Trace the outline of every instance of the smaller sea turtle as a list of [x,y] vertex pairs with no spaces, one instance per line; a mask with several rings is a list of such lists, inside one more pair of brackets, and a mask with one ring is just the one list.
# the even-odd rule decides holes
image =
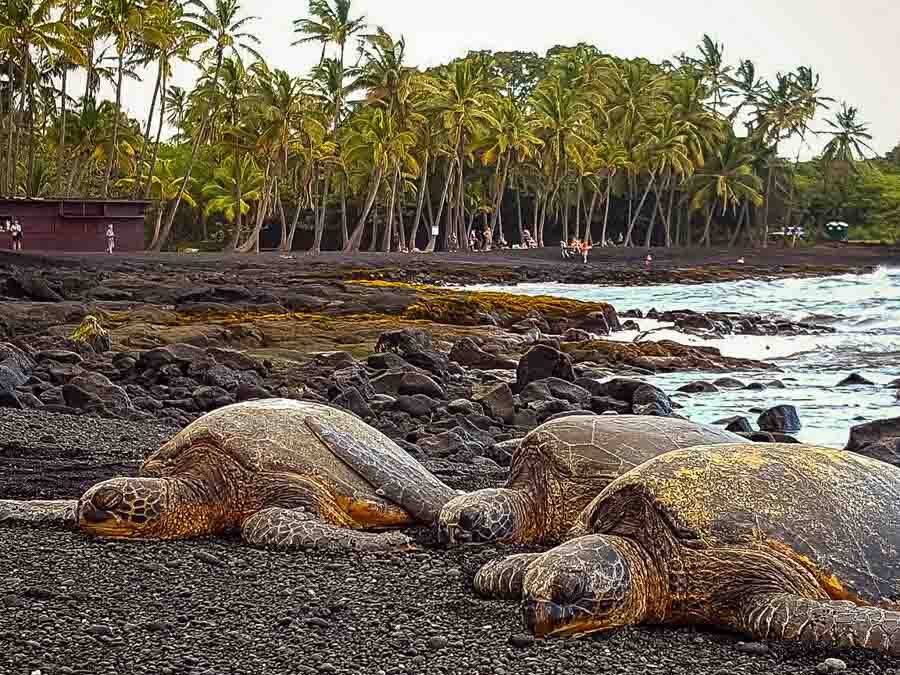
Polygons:
[[[176,435],[143,463],[137,478],[114,478],[90,488],[79,501],[26,502],[0,501],[0,521],[54,522],[76,527],[88,535],[110,538],[175,539],[239,531],[250,544],[276,548],[331,547],[373,549],[404,548],[411,541],[400,532],[362,532],[419,523],[432,524],[443,504],[458,494],[438,480],[394,442],[353,415],[324,405],[279,399],[234,404],[205,415]],[[398,502],[386,501],[371,485],[332,453],[331,444],[354,441],[393,467],[407,481],[394,492]]]
[[[439,542],[448,545],[494,542],[525,544],[560,540],[572,526],[581,510],[612,481],[626,471],[664,452],[696,445],[742,442],[743,438],[729,432],[680,419],[643,416],[576,415],[551,421],[530,432],[513,454],[509,478],[504,488],[480,490],[457,497],[444,506],[437,521]],[[403,464],[386,462],[387,457],[370,451],[357,443],[336,443],[332,445],[333,451],[380,490],[386,497],[397,503],[410,479],[397,473],[405,468]]]
[[573,636],[635,624],[706,624],[748,634],[759,640],[800,640],[828,647],[860,647],[900,656],[900,468],[849,452],[801,445],[729,444],[672,451],[633,469],[612,483],[581,515],[579,531],[585,533],[546,553],[520,555],[484,565],[475,578],[476,591],[484,595],[522,598],[525,625],[538,636]]

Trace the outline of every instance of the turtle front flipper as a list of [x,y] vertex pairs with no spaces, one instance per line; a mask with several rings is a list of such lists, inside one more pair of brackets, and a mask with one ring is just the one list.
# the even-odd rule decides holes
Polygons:
[[308,416],[305,421],[309,429],[338,457],[373,485],[379,494],[407,510],[417,522],[429,525],[435,522],[443,506],[460,493],[454,490],[435,477],[411,457],[392,457],[381,450],[377,451],[368,447],[352,436],[337,429],[326,423]]
[[56,525],[70,529],[76,529],[78,524],[77,514],[78,500],[26,501],[0,500],[0,523],[47,524]]
[[369,551],[410,550],[414,548],[411,539],[398,532],[369,533],[338,527],[327,523],[315,515],[300,509],[269,508],[255,514],[246,520],[242,527],[242,535],[245,541],[255,547],[280,550],[319,549]]
[[540,553],[529,553],[510,556],[504,559],[491,561],[480,568],[475,577],[474,584],[476,592],[485,597],[519,601],[522,596],[523,581],[530,566],[544,554]]
[[752,596],[743,602],[735,630],[747,633],[760,640],[790,640],[806,642],[828,648],[863,648],[894,656],[900,656],[900,612],[874,607],[860,607],[849,601],[813,600],[794,595],[781,593],[770,593]]

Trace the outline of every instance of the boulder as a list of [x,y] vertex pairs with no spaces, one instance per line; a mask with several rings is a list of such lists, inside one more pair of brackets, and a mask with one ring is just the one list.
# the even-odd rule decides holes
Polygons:
[[200,386],[192,392],[192,399],[196,405],[201,411],[208,412],[231,404],[235,402],[231,395],[225,390],[219,387],[213,386]]
[[516,362],[509,359],[504,359],[483,350],[473,338],[463,338],[454,344],[449,355],[450,360],[464,366],[485,370],[512,370],[516,368]]
[[255,370],[264,376],[266,373],[266,368],[260,361],[250,356],[238,351],[216,347],[211,347],[206,350],[208,355],[212,357],[218,363],[238,371],[242,371]]
[[34,361],[23,351],[14,345],[9,343],[0,343],[0,364],[4,364],[8,367],[17,369],[24,374],[30,373],[34,366]]
[[245,401],[266,399],[272,397],[271,392],[264,387],[248,382],[241,382],[237,387],[234,394],[237,401],[241,402]]
[[409,364],[400,356],[392,352],[371,354],[367,359],[367,365],[374,370],[379,371],[385,371],[389,370],[409,368]]
[[102,402],[97,395],[73,384],[66,384],[62,386],[62,398],[66,405],[72,408],[81,409],[93,408],[102,405]]
[[692,382],[677,389],[677,391],[685,393],[713,393],[719,391],[719,389],[715,384],[704,381],[699,381],[695,382]]
[[398,396],[395,402],[395,408],[414,417],[426,417],[430,415],[439,407],[439,403],[435,399],[423,394],[416,394],[412,395],[404,395]]
[[628,415],[633,411],[630,403],[609,397],[603,396],[593,396],[590,401],[590,408],[594,413],[601,414],[612,412],[624,415]]
[[845,449],[849,451],[858,452],[867,446],[884,441],[891,441],[900,437],[900,417],[888,419],[879,420],[855,426],[851,428],[848,442]]
[[355,387],[347,387],[331,402],[335,405],[343,408],[355,414],[361,418],[366,419],[375,415],[363,396]]
[[23,409],[26,407],[20,399],[18,394],[13,390],[0,390],[0,408],[6,408]]
[[528,351],[519,362],[517,369],[517,383],[520,388],[525,386],[532,382],[554,377],[570,382],[574,382],[575,376],[571,359],[564,353],[545,345],[537,345]]
[[714,381],[713,384],[721,389],[743,389],[746,385],[742,382],[734,378],[724,377],[725,378],[720,378]]
[[375,393],[374,389],[370,383],[369,376],[365,369],[359,363],[331,372],[331,382],[328,388],[328,396],[332,398],[339,396],[343,392],[349,389],[354,389],[366,400],[370,399]]
[[801,424],[798,413],[795,407],[790,405],[782,405],[771,408],[760,415],[757,422],[761,431],[776,432],[795,432],[801,429]]
[[130,397],[122,387],[112,383],[106,376],[95,372],[86,372],[71,379],[69,384],[91,393],[104,403],[106,407],[112,410],[119,409],[132,409],[133,407]]
[[459,452],[467,449],[467,441],[460,435],[452,431],[447,431],[435,435],[424,437],[418,441],[417,446],[429,457],[438,459],[451,457]]
[[552,400],[554,397],[551,393],[546,379],[528,383],[519,393],[519,398],[524,403],[528,403],[540,401]]
[[562,340],[565,342],[586,342],[595,339],[595,335],[583,329],[569,328],[562,336]]
[[49,283],[44,277],[33,274],[19,274],[6,280],[5,294],[13,297],[30,299],[42,302],[62,302],[64,299],[56,290],[51,287]]
[[483,390],[477,393],[473,397],[474,401],[481,404],[487,414],[494,418],[502,420],[506,424],[512,424],[515,413],[515,406],[512,392],[509,386],[504,383],[496,385],[489,385]]
[[409,353],[419,351],[433,351],[433,343],[429,333],[420,329],[406,328],[387,332],[380,335],[377,341],[375,349],[375,353],[392,352],[405,357]]
[[843,379],[835,385],[836,387],[857,386],[875,386],[875,383],[869,380],[857,373],[852,373],[852,374]]
[[560,400],[551,400],[538,402],[531,405],[531,409],[535,412],[538,422],[542,424],[559,413],[569,412],[574,409],[571,403]]
[[446,394],[443,388],[429,376],[419,373],[413,372],[409,372],[404,374],[400,381],[396,392],[402,395],[413,395],[422,394],[433,398],[446,399]]
[[12,362],[8,360],[0,364],[0,392],[14,392],[16,388],[26,383],[29,378]]
[[232,390],[236,388],[239,381],[237,373],[228,367],[220,364],[217,364],[205,372],[203,376],[203,383],[209,386],[219,387],[226,390]]
[[642,380],[623,378],[613,378],[590,389],[591,393],[596,396],[607,396],[621,401],[632,402],[636,391],[642,387],[648,384]]
[[866,444],[855,450],[856,453],[896,466],[900,466],[900,437],[886,438]]
[[544,383],[554,398],[565,400],[571,403],[580,404],[586,403],[591,397],[590,391],[576,384],[554,377],[538,382]]
[[448,371],[450,364],[449,359],[444,355],[437,352],[421,350],[422,351],[412,351],[404,353],[404,357],[408,363],[416,367],[429,372],[441,378]]
[[716,424],[725,426],[725,430],[736,433],[753,433],[754,430],[749,420],[743,416],[735,416],[727,419],[718,421]]
[[674,408],[672,401],[661,389],[649,384],[646,384],[635,391],[631,401],[633,413],[637,415],[659,416],[666,417],[672,415]]
[[34,355],[37,362],[50,361],[62,364],[68,364],[77,365],[82,363],[84,359],[81,355],[75,352],[66,350],[41,350]]
[[480,415],[484,413],[484,411],[481,405],[473,401],[466,399],[455,399],[448,404],[447,409],[449,413],[456,415],[456,414],[467,415]]

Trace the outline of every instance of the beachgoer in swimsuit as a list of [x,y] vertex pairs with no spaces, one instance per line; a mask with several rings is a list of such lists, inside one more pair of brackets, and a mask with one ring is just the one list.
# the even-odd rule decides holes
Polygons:
[[111,255],[113,252],[115,244],[115,233],[114,226],[111,222],[107,227],[106,231],[107,253]]
[[14,218],[11,225],[12,245],[12,250],[17,251],[22,251],[23,230],[17,218]]

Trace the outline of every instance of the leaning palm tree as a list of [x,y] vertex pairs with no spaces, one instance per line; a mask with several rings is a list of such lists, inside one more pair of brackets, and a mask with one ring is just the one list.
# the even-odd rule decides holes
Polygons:
[[[175,159],[163,159],[156,162],[152,169],[153,173],[150,175],[151,167],[146,161],[135,175],[119,179],[118,186],[125,191],[134,190],[135,186],[141,187],[145,182],[150,185],[149,196],[156,202],[156,217],[151,241],[151,245],[159,238],[162,222],[168,203],[176,197],[184,178],[177,173]],[[183,195],[183,202],[196,209],[197,204],[189,189]],[[190,179],[189,184],[194,185],[194,179]]]
[[[246,31],[250,22],[256,18],[251,16],[241,17],[241,6],[239,0],[214,0],[214,5],[211,9],[200,0],[195,0],[199,7],[199,12],[189,14],[187,24],[189,28],[211,44],[201,56],[201,62],[213,63],[213,73],[210,89],[216,92],[223,61],[228,52],[239,58],[242,52],[246,52],[258,59],[263,60],[253,45],[259,44],[259,37]],[[160,251],[166,244],[185,190],[191,176],[204,133],[214,106],[209,106],[194,140],[182,190],[175,199],[162,232],[153,250]]]

